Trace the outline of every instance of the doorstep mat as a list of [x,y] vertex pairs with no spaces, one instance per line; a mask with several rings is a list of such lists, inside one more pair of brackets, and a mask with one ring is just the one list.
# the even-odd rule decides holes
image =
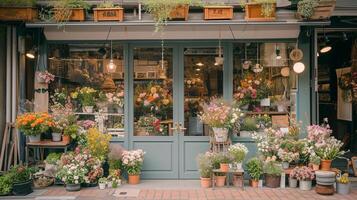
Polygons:
[[116,189],[113,195],[113,196],[118,197],[128,197],[135,198],[139,196],[140,190],[141,189]]

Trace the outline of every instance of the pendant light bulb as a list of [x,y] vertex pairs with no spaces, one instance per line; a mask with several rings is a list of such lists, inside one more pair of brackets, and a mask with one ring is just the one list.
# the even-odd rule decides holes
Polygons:
[[32,51],[30,51],[26,53],[26,57],[31,58],[29,59],[34,59],[35,58],[35,54],[34,51],[30,50]]
[[325,36],[325,40],[320,51],[322,53],[326,53],[332,50],[332,46],[330,45],[330,41],[327,36]]
[[111,58],[107,66],[107,70],[109,73],[113,73],[116,72],[116,68],[117,68],[116,64],[115,64],[113,59],[112,56],[112,40],[111,42],[111,52],[110,56]]
[[305,67],[304,63],[300,62],[296,62],[293,67],[294,72],[296,72],[298,74],[302,73],[305,69]]

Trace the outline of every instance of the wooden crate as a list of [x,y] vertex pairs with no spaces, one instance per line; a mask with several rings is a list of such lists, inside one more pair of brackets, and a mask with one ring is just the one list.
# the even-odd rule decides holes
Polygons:
[[274,21],[276,18],[276,4],[273,4],[273,12],[271,16],[270,17],[266,17],[262,15],[261,6],[261,4],[253,3],[247,3],[245,6],[245,20],[250,21]]
[[116,8],[95,8],[93,9],[94,13],[94,20],[95,22],[102,21],[119,21],[119,22],[123,21],[124,17],[124,9],[120,7]]
[[38,17],[38,12],[37,8],[29,7],[0,7],[0,21],[33,21],[37,19]]
[[[68,20],[71,21],[84,21],[85,19],[85,10],[82,8],[72,8],[74,9],[69,9],[71,10],[71,14]],[[61,12],[62,9],[58,8],[60,9],[55,8],[54,11],[54,17],[56,21],[62,21],[61,18],[62,15]]]
[[181,6],[177,6],[170,14],[170,20],[183,20],[187,21],[188,19],[189,10],[189,6],[187,5],[179,5]]
[[329,19],[333,12],[335,8],[336,4],[336,0],[332,0],[328,1],[320,1],[318,6],[315,8],[314,9],[314,13],[312,17],[308,20],[320,20]]
[[205,6],[204,9],[204,19],[207,20],[216,20],[229,19],[233,19],[233,7],[231,6]]

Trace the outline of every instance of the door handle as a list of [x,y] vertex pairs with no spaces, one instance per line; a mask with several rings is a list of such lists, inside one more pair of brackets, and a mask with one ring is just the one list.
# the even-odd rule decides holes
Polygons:
[[173,131],[175,131],[179,132],[180,128],[179,124],[178,123],[174,123],[172,128],[169,128]]
[[183,132],[188,128],[183,127],[183,126],[180,122],[178,128],[179,126],[179,132]]

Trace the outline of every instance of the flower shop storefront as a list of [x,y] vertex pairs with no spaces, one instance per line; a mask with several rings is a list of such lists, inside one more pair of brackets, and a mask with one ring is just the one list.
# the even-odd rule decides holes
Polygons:
[[[243,121],[240,127],[230,129],[232,143],[240,142],[245,144],[249,150],[248,158],[256,154],[256,145],[251,136],[251,131],[258,131],[272,126],[287,127],[290,119],[303,119],[302,113],[309,113],[309,107],[300,104],[309,105],[308,83],[302,81],[309,76],[309,69],[299,75],[291,68],[297,60],[289,54],[293,51],[298,51],[299,46],[308,56],[310,47],[304,43],[305,34],[309,29],[303,29],[302,40],[296,41],[300,33],[300,25],[247,26],[245,31],[239,32],[240,26],[220,26],[207,26],[201,25],[203,30],[211,30],[201,41],[191,34],[198,35],[206,31],[193,31],[191,26],[168,26],[163,35],[153,33],[152,26],[135,26],[141,33],[135,31],[134,27],[128,26],[128,33],[121,32],[124,27],[104,26],[66,25],[65,31],[49,25],[37,30],[38,24],[29,24],[29,28],[36,34],[40,33],[40,57],[35,63],[37,73],[33,72],[34,82],[34,102],[38,110],[54,111],[58,105],[64,107],[69,106],[83,126],[97,126],[102,131],[112,135],[111,144],[113,148],[142,149],[146,152],[142,173],[143,179],[194,179],[199,177],[196,158],[198,154],[214,148],[211,137],[213,131],[199,119],[203,103],[215,97],[221,97],[227,101],[237,100],[242,110],[238,118]],[[45,70],[54,75],[48,84],[37,81],[40,76],[47,77]],[[231,40],[235,33],[245,40]],[[181,35],[173,34],[180,29],[187,31]],[[127,40],[122,40],[122,34],[126,36]],[[133,41],[138,38],[147,40]]]

